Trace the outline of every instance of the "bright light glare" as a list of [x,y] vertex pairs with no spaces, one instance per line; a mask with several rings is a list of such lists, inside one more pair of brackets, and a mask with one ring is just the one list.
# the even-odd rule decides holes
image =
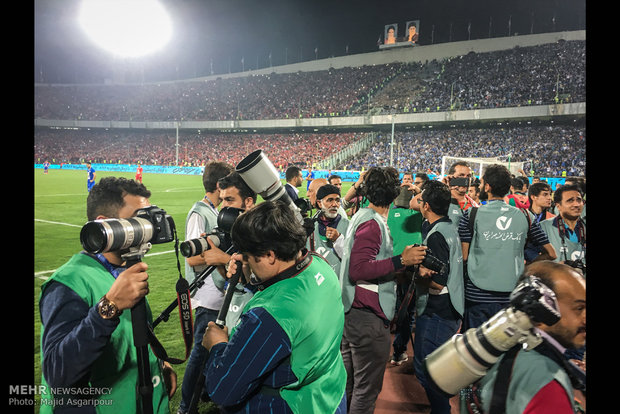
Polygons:
[[172,32],[171,20],[163,6],[156,0],[83,0],[78,18],[79,23],[88,35],[97,45],[119,57],[137,57],[146,55],[160,49],[170,40]]

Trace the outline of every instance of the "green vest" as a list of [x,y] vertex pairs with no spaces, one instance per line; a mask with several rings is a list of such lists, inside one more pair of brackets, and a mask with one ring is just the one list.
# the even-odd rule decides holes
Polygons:
[[[187,235],[187,224],[191,215],[195,212],[204,218],[206,225],[204,232],[208,234],[215,228],[217,227],[217,223],[218,213],[214,212],[212,208],[201,201],[197,201],[191,208],[187,215],[185,225],[186,233]],[[198,273],[206,267],[197,268],[196,270],[185,261],[185,277],[190,284],[192,283]],[[219,273],[217,272],[213,272],[212,274]]]
[[[464,312],[464,287],[462,250],[459,237],[451,223],[443,222],[437,222],[426,236],[425,243],[429,236],[435,232],[441,233],[449,246],[450,252],[450,270],[447,282],[447,288],[451,303],[455,310],[462,316]],[[429,293],[427,287],[418,286],[416,289],[416,310],[418,315],[422,315],[427,305]]]
[[[325,237],[320,235],[319,232],[318,223],[315,223],[315,227],[312,235],[307,240],[306,246],[309,250],[317,253],[323,257],[330,265],[336,274],[338,276],[341,266],[341,259],[336,254],[333,249],[333,242]],[[345,235],[350,221],[345,217],[341,217],[336,228],[341,235]],[[311,240],[315,244],[311,247]]]
[[452,222],[452,223],[454,227],[458,234],[458,227],[460,219],[463,215],[463,214],[462,210],[458,204],[450,203],[448,210],[448,216]]
[[[572,405],[574,401],[573,388],[567,373],[556,363],[550,359],[533,350],[527,351],[521,350],[515,359],[506,398],[506,409],[505,414],[521,414],[539,390],[553,380],[557,380],[565,390]],[[503,356],[502,356],[480,381],[481,396],[484,412],[488,412],[490,405],[498,368]]]
[[390,208],[388,215],[387,224],[393,239],[393,255],[401,254],[406,246],[422,242],[421,227],[423,220],[422,214],[418,211],[412,209],[394,208]]
[[524,213],[516,207],[511,206],[499,200],[480,206],[475,219],[473,235],[470,245],[467,263],[468,275],[474,285],[481,289],[500,292],[510,292],[515,288],[517,280],[524,267],[524,247],[529,227],[528,221]]
[[581,259],[585,265],[586,261],[585,252],[583,251],[583,247],[580,243],[569,240],[568,237],[564,236],[564,243],[562,243],[562,239],[560,235],[558,227],[553,225],[556,218],[550,218],[540,222],[540,226],[546,234],[551,244],[557,253],[556,262],[568,260],[576,260]]
[[[379,252],[376,257],[376,260],[381,260],[393,257],[393,241],[388,227],[384,220],[377,212],[370,208],[362,208],[353,216],[349,224],[345,238],[345,244],[339,277],[342,290],[342,299],[345,313],[349,311],[355,296],[355,289],[356,283],[350,280],[349,273],[350,254],[354,243],[355,233],[358,227],[363,223],[370,220],[375,220],[380,227],[382,244]],[[379,302],[382,310],[390,321],[393,317],[395,312],[396,298],[396,283],[394,279],[394,274],[391,273],[366,282],[378,284],[378,288]]]
[[[339,285],[337,277],[328,263],[318,256],[312,256],[310,264],[296,276],[278,282],[261,291],[256,292],[244,309],[244,313],[253,308],[262,307],[274,318],[286,333],[291,343],[291,353],[290,360],[291,368],[298,381],[280,388],[280,394],[290,407],[294,413],[334,413],[345,393],[346,373],[340,349],[344,323],[344,315]],[[234,335],[235,327],[230,336]]]
[[[136,412],[136,404],[141,397],[137,392],[138,374],[136,351],[133,341],[131,314],[130,310],[125,310],[120,317],[120,321],[98,359],[93,363],[90,374],[89,387],[100,388],[110,391],[97,397],[86,395],[69,396],[73,399],[87,399],[96,398],[101,402],[97,407],[97,413],[131,414]],[[89,307],[93,307],[109,290],[115,279],[96,259],[84,254],[75,254],[69,261],[58,269],[41,287],[41,296],[51,281],[62,283],[79,295]],[[153,413],[169,413],[168,399],[159,363],[149,347],[148,352],[151,376],[153,380]],[[41,413],[51,413],[54,406],[41,402]],[[50,402],[53,397],[52,392],[41,395],[42,400],[46,399]],[[150,322],[152,316],[147,304],[147,316]],[[42,374],[42,385],[48,386]],[[43,338],[44,326],[41,325],[41,338]],[[41,353],[41,365],[45,356]]]

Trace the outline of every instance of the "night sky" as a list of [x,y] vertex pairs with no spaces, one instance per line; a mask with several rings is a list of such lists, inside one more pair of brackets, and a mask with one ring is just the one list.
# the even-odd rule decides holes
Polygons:
[[165,49],[137,61],[116,61],[106,52],[93,45],[78,26],[75,17],[80,0],[34,0],[34,68],[35,82],[58,83],[100,83],[111,76],[113,67],[142,67],[145,81],[172,80],[217,74],[270,67],[269,54],[273,66],[315,59],[315,47],[320,58],[377,51],[377,40],[382,37],[385,24],[399,23],[399,37],[404,35],[405,21],[420,20],[420,45],[462,40],[507,36],[510,22],[511,35],[585,29],[585,0],[410,0],[406,1],[322,0],[164,0],[163,4],[172,16],[174,35]]

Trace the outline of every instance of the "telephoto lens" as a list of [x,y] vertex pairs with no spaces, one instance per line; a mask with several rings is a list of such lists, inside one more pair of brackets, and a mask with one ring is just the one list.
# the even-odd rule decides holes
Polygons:
[[102,253],[110,251],[117,251],[144,244],[150,241],[153,235],[153,225],[149,220],[137,217],[126,219],[106,219],[96,220],[86,223],[82,228],[80,235],[80,240],[84,250],[90,253]]
[[210,248],[207,239],[208,238],[214,243],[216,247],[220,247],[220,238],[216,235],[209,235],[207,236],[189,240],[185,241],[180,244],[179,249],[181,253],[184,257],[192,257],[200,254]]

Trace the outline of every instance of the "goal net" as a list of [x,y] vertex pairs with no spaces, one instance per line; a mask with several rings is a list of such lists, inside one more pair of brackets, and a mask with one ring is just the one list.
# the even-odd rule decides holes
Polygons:
[[487,166],[494,164],[500,164],[505,166],[513,175],[518,176],[522,174],[518,171],[523,170],[524,164],[528,164],[528,161],[522,162],[510,161],[511,155],[507,155],[505,156],[485,158],[471,157],[464,157],[442,156],[441,173],[441,177],[447,175],[450,168],[455,162],[463,161],[467,162],[475,176],[481,177]]

